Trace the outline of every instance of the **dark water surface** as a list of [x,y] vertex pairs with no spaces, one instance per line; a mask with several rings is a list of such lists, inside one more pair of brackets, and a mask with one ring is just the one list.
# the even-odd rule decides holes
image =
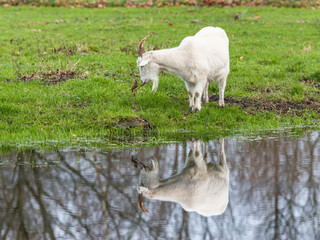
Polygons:
[[[139,149],[113,150],[109,151],[101,150],[90,151],[66,149],[49,152],[36,151],[16,152],[0,156],[0,239],[165,239],[320,239],[320,135],[316,131],[301,137],[287,137],[283,136],[253,140],[238,140],[226,138],[224,141],[214,140],[207,143],[189,141],[160,146],[155,148],[147,147]],[[135,168],[131,160],[132,155],[142,163],[149,164],[153,158],[158,165],[160,181],[152,175],[150,170],[143,171],[139,191],[146,196],[180,202],[170,202],[144,198],[144,208],[150,212],[145,214],[139,207],[137,186],[139,182],[140,170]],[[140,163],[136,162],[137,166],[144,169]],[[185,165],[187,158],[189,162]]]

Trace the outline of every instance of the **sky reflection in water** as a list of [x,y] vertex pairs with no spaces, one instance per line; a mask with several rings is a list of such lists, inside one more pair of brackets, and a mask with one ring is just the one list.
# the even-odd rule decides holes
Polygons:
[[[157,159],[160,179],[164,180],[182,172],[186,176],[195,176],[200,170],[192,170],[184,168],[193,143],[189,141],[179,144],[164,145],[153,148],[130,149],[122,150],[75,151],[67,149],[53,152],[40,152],[36,151],[16,152],[0,156],[0,239],[247,239],[320,239],[320,188],[320,135],[316,131],[299,138],[289,137],[277,137],[254,141],[239,141],[228,138],[224,140],[224,148],[229,176],[228,188],[229,196],[225,210],[216,216],[204,217],[195,212],[188,212],[182,209],[195,210],[184,204],[144,198],[144,206],[150,213],[144,213],[139,209],[137,186],[139,182],[139,170],[135,169],[131,160],[132,155],[145,164],[151,163],[151,159]],[[204,158],[206,154],[206,144],[208,149],[207,162],[215,166],[221,166],[221,142],[216,140],[206,143],[199,143]],[[206,200],[204,194],[200,199]],[[197,146],[192,153],[195,154]]]

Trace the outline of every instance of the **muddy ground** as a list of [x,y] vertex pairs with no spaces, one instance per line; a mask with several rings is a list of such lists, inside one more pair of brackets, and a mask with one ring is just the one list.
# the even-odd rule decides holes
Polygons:
[[[245,109],[247,113],[252,114],[256,112],[267,111],[274,112],[280,114],[286,114],[293,113],[299,116],[304,115],[302,110],[307,109],[313,111],[317,111],[320,115],[320,102],[315,99],[311,98],[305,99],[300,102],[296,102],[292,100],[281,101],[264,98],[265,99],[254,99],[246,98],[238,99],[230,97],[225,97],[225,104],[235,105],[239,106],[241,109]],[[219,102],[219,95],[213,95],[208,98],[210,102],[214,101]]]

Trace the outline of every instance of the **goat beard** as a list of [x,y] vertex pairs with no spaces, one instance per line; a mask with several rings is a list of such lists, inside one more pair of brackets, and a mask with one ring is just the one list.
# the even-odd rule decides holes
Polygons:
[[153,84],[152,89],[153,92],[156,92],[158,88],[158,82],[160,81],[156,80],[153,80]]

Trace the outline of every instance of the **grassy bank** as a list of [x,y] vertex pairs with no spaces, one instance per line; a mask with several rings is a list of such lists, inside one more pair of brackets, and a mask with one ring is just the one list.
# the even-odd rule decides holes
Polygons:
[[[97,136],[111,136],[131,127],[125,134],[131,134],[133,129],[138,136],[143,130],[150,129],[170,135],[185,130],[194,134],[221,134],[244,133],[310,125],[319,127],[320,99],[319,95],[320,79],[320,33],[319,10],[301,9],[274,9],[269,7],[253,8],[199,8],[183,7],[140,9],[127,9],[123,8],[103,9],[32,8],[33,7],[16,7],[0,8],[0,144],[5,145],[16,141],[20,142],[86,138],[91,139]],[[195,34],[201,28],[208,25],[219,26],[225,29],[230,39],[230,51],[231,69],[226,88],[226,108],[219,108],[214,95],[198,114],[188,114],[187,92],[184,83],[175,76],[161,73],[159,87],[156,93],[151,93],[151,84],[141,89],[133,96],[131,89],[136,79],[140,82],[136,65],[136,52],[137,44],[143,37],[151,32],[156,32],[145,44],[146,50],[164,48],[177,46],[184,37]],[[211,84],[209,90],[210,95],[218,93],[218,84]]]

